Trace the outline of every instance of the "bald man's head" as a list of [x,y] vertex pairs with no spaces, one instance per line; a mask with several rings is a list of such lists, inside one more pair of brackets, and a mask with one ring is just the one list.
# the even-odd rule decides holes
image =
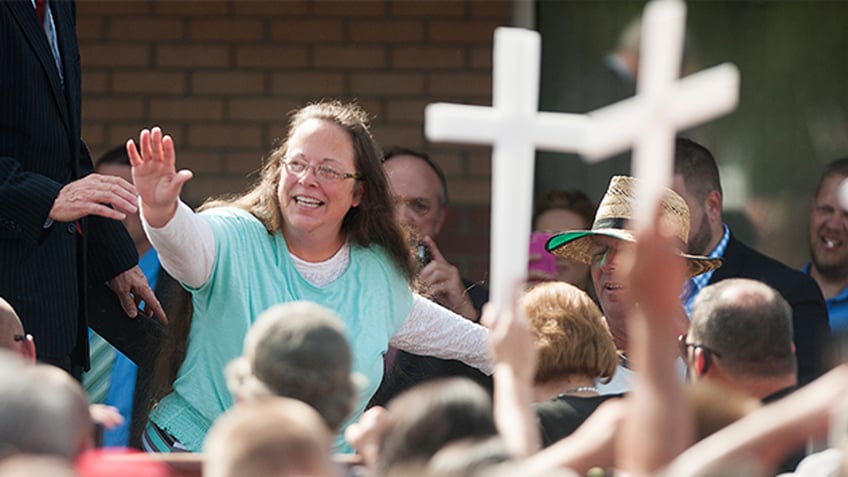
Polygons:
[[19,355],[31,363],[35,363],[35,349],[33,340],[31,336],[25,333],[21,320],[11,305],[4,299],[0,297],[0,349],[5,349],[13,352]]

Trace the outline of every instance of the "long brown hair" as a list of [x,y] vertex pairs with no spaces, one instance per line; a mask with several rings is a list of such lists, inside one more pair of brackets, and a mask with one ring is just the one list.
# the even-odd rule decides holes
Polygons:
[[344,104],[338,101],[325,101],[311,104],[292,112],[286,139],[270,153],[262,169],[260,179],[252,188],[242,195],[227,199],[219,199],[208,202],[203,208],[233,206],[246,210],[262,222],[270,234],[282,230],[283,216],[277,193],[289,141],[297,128],[307,120],[316,119],[331,121],[349,133],[353,143],[356,173],[361,177],[362,197],[359,207],[351,207],[342,221],[342,229],[349,239],[364,247],[376,244],[385,248],[397,266],[411,283],[414,279],[417,270],[402,230],[394,215],[394,206],[387,178],[382,163],[380,150],[376,144],[369,129],[367,112],[354,103]]

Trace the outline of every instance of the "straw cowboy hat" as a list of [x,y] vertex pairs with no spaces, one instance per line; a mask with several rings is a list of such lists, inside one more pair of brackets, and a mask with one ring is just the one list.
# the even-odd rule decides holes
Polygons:
[[[546,250],[555,255],[579,261],[586,264],[592,264],[591,246],[593,236],[603,235],[635,243],[634,232],[625,228],[629,220],[633,218],[637,179],[627,176],[613,176],[607,190],[598,208],[593,225],[591,230],[580,230],[564,232],[551,237],[546,244]],[[690,223],[689,209],[683,198],[673,191],[666,188],[662,209],[662,219],[673,225],[678,237],[684,245],[687,243]],[[695,276],[713,270],[721,266],[723,260],[686,254],[680,251],[680,255],[688,261],[688,275]]]

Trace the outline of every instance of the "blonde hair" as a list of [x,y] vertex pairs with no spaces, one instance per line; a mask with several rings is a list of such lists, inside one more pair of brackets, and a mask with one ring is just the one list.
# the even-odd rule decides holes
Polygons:
[[571,375],[583,375],[595,378],[610,378],[614,373],[618,362],[617,351],[599,308],[584,291],[566,282],[553,281],[540,283],[526,292],[520,303],[536,336],[536,346],[539,353],[539,363],[535,379],[536,384],[542,384],[551,380]]

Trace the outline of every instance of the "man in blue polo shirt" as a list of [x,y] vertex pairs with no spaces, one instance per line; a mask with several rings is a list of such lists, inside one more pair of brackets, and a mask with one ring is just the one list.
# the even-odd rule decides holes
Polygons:
[[804,271],[815,279],[822,291],[829,314],[831,331],[844,333],[848,332],[848,211],[839,203],[839,189],[844,179],[848,178],[848,157],[834,160],[825,167],[816,189],[810,217],[809,233],[811,262],[804,267]]

